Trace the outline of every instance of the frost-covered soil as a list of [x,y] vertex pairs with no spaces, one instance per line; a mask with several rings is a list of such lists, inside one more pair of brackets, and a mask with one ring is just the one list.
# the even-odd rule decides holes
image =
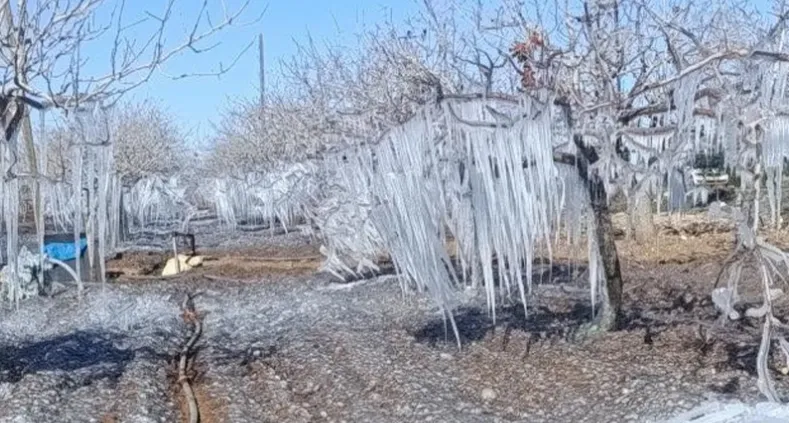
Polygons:
[[789,407],[785,405],[765,402],[752,405],[737,401],[725,402],[712,402],[704,404],[686,413],[683,413],[665,422],[666,423],[783,423],[789,421]]
[[[479,298],[467,296],[456,315],[464,346],[459,352],[435,307],[419,293],[402,294],[397,281],[387,276],[350,288],[340,288],[324,275],[287,276],[268,272],[249,282],[210,280],[194,275],[162,281],[91,286],[80,304],[72,290],[52,299],[40,298],[23,303],[18,311],[1,310],[0,322],[0,422],[182,422],[180,391],[174,387],[174,358],[189,333],[179,314],[185,293],[201,293],[193,300],[204,319],[204,333],[198,344],[194,384],[204,423],[221,422],[625,422],[663,421],[706,403],[709,421],[696,419],[699,412],[671,422],[759,422],[742,417],[755,408],[736,408],[759,401],[753,365],[760,329],[746,324],[715,328],[715,312],[705,298],[719,268],[715,261],[676,264],[626,264],[626,329],[583,344],[568,341],[574,326],[589,319],[588,296],[582,279],[572,282],[568,269],[559,265],[538,289],[525,319],[521,308],[503,306],[494,327]],[[293,235],[274,239],[246,237],[218,247],[230,248],[265,243],[291,247],[305,240]],[[699,325],[713,333],[715,341],[704,344],[699,335]],[[789,393],[787,379],[776,373],[780,392]],[[779,412],[762,406],[765,415]]]

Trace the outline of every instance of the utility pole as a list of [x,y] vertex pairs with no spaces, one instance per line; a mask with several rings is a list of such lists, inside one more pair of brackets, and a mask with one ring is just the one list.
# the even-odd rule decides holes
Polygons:
[[265,123],[266,97],[266,67],[265,69],[266,61],[265,56],[263,52],[263,33],[258,34],[258,57],[260,69],[260,117],[261,123]]

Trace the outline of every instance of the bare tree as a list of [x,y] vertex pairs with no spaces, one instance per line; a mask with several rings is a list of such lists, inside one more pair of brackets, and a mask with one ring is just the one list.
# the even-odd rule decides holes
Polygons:
[[729,285],[718,296],[717,306],[738,319],[731,306],[736,300],[743,262],[755,261],[762,272],[764,306],[746,312],[747,316],[764,318],[763,338],[757,365],[760,391],[771,400],[778,400],[767,369],[767,357],[774,337],[788,358],[789,345],[784,338],[785,325],[772,315],[772,300],[781,293],[773,284],[789,270],[786,254],[756,236],[759,226],[759,197],[767,166],[780,172],[789,147],[786,135],[787,79],[785,35],[789,11],[783,2],[776,3],[775,18],[765,19],[749,2],[680,2],[666,5],[644,0],[587,1],[538,9],[531,21],[516,13],[509,16],[528,35],[511,50],[520,67],[522,92],[530,96],[546,90],[556,95],[552,103],[562,110],[563,122],[570,135],[570,143],[557,146],[555,161],[577,167],[579,176],[586,180],[596,223],[597,239],[605,275],[607,300],[595,326],[601,329],[615,329],[621,313],[622,282],[607,201],[619,189],[637,197],[649,191],[660,195],[666,183],[671,206],[682,206],[687,193],[683,174],[692,167],[695,152],[717,149],[724,152],[727,164],[746,177],[745,194],[739,209],[720,211],[739,224],[736,251],[723,269],[729,273]]
[[289,101],[276,97],[268,100],[266,109],[262,112],[258,101],[239,100],[233,103],[222,117],[217,128],[217,134],[211,141],[204,165],[213,174],[221,177],[228,176],[238,179],[244,179],[245,175],[264,172],[276,167],[281,161],[295,161],[302,160],[316,150],[321,138],[314,129],[318,126],[313,124],[310,118],[317,118],[306,113],[306,109],[293,100]]
[[179,173],[189,164],[183,162],[189,159],[190,153],[181,129],[177,127],[172,117],[160,107],[148,101],[136,104],[126,104],[114,111],[111,117],[110,129],[115,135],[115,144],[114,148],[116,172],[122,177],[125,183],[133,183],[137,180],[150,175],[171,176]]
[[[155,175],[166,177],[177,175],[191,163],[183,163],[192,157],[193,153],[186,143],[186,136],[176,124],[173,117],[152,99],[137,103],[120,103],[110,111],[107,124],[108,130],[113,136],[114,172],[118,174],[127,186],[145,177]],[[73,170],[69,152],[73,145],[80,142],[76,133],[67,125],[61,124],[47,131],[48,142],[42,147],[46,149],[47,165],[42,171],[47,178],[58,181],[67,181],[67,175]],[[19,161],[22,168],[30,168],[25,158]]]

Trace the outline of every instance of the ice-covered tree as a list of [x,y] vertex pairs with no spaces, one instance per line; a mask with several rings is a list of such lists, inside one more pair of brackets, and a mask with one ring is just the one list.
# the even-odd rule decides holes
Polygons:
[[[712,297],[732,318],[742,259],[755,260],[762,272],[766,306],[746,313],[764,318],[765,335],[759,359],[760,389],[771,399],[777,398],[766,373],[766,355],[775,337],[783,342],[784,324],[772,315],[771,298],[777,293],[774,281],[785,278],[785,254],[758,237],[761,191],[766,181],[772,224],[779,223],[781,171],[789,144],[786,135],[786,5],[777,1],[771,16],[745,2],[614,0],[532,3],[503,1],[493,4],[459,0],[425,1],[423,12],[402,27],[392,26],[372,37],[384,55],[343,52],[358,64],[383,58],[389,66],[404,65],[367,87],[342,65],[330,60],[304,60],[291,68],[299,86],[316,99],[312,123],[320,129],[349,128],[356,130],[323,155],[333,194],[315,216],[326,215],[323,226],[335,230],[326,241],[364,268],[376,254],[387,252],[407,279],[428,290],[443,308],[452,310],[452,288],[466,283],[454,273],[442,245],[448,233],[458,241],[464,276],[470,272],[469,284],[484,287],[493,312],[499,296],[521,296],[530,290],[530,258],[557,232],[587,227],[592,301],[600,305],[590,330],[615,330],[622,313],[622,282],[608,202],[616,193],[625,193],[633,220],[645,219],[647,230],[655,198],[660,208],[667,192],[669,209],[683,208],[689,197],[704,194],[686,184],[698,153],[722,153],[724,163],[742,178],[740,202],[722,213],[738,222],[737,251],[723,268],[731,274],[729,285]],[[408,98],[406,108],[376,108],[399,98]],[[422,95],[417,99],[397,96],[405,85]],[[329,255],[339,270],[352,271],[350,263]],[[338,219],[365,229],[343,233]],[[563,200],[586,197],[585,206]]]
[[128,103],[114,109],[110,117],[109,128],[116,136],[114,149],[116,172],[124,178],[126,183],[133,183],[140,179],[153,175],[168,177],[178,174],[190,165],[184,162],[190,159],[190,153],[183,130],[176,125],[172,116],[158,105],[149,101],[144,103]]

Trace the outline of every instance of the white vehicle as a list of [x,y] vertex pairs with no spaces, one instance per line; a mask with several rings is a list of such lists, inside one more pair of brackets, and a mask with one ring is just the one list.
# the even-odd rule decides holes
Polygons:
[[716,169],[693,169],[691,173],[693,183],[695,186],[722,187],[729,183],[729,175],[726,173]]

